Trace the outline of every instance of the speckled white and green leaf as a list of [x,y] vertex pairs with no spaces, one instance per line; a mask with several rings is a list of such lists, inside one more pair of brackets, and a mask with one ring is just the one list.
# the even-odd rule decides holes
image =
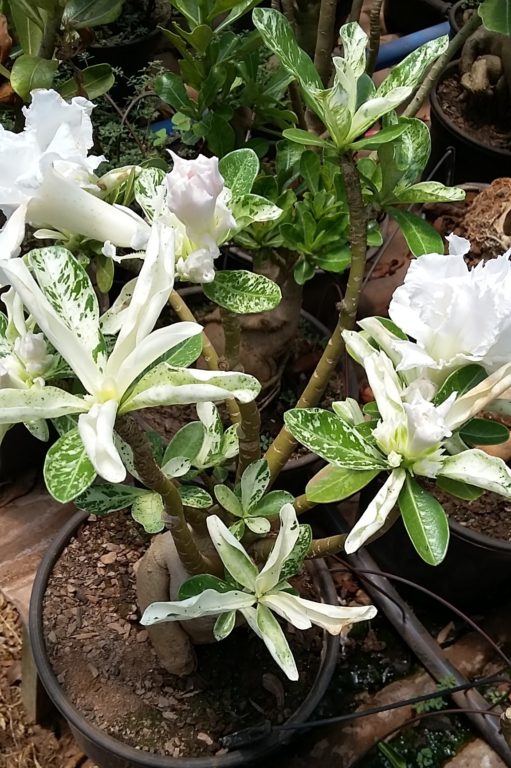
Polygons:
[[199,509],[206,509],[213,505],[213,499],[207,491],[197,486],[187,486],[181,485],[178,489],[183,505],[186,506]]
[[143,526],[146,533],[153,534],[161,532],[165,527],[163,520],[164,508],[162,497],[157,492],[146,492],[145,494],[134,499],[132,506],[131,513],[134,520]]
[[285,413],[284,418],[286,425],[293,437],[318,456],[337,466],[359,470],[382,468],[387,466],[384,458],[369,444],[364,440],[353,426],[343,421],[331,412],[317,408],[309,409],[293,409]]
[[232,458],[238,454],[239,450],[238,424],[233,424],[225,430],[222,439],[220,453],[223,458],[226,459]]
[[165,363],[161,363],[145,374],[124,399],[119,410],[120,414],[156,405],[164,405],[187,404],[215,400],[223,400],[229,397],[234,397],[243,403],[252,401],[260,391],[260,384],[251,376],[239,373],[221,373],[199,370],[176,369]]
[[191,462],[188,458],[181,456],[177,456],[170,459],[162,465],[161,470],[167,477],[172,478],[180,477],[186,474],[189,470],[191,466]]
[[220,641],[224,639],[231,633],[234,628],[236,620],[236,610],[231,610],[231,611],[223,613],[219,616],[215,623],[213,631],[214,636],[217,641]]
[[195,466],[200,467],[206,466],[213,456],[217,455],[220,449],[222,439],[223,427],[222,422],[217,407],[211,402],[202,402],[197,405],[197,413],[204,430],[202,443],[200,449],[196,454],[194,458],[194,462]]
[[166,353],[162,357],[158,362],[167,362],[169,365],[186,368],[194,363],[200,356],[202,352],[202,334],[197,334],[179,343]]
[[[255,194],[250,193],[233,200],[232,211],[237,224],[237,229],[245,227],[252,223],[279,219],[283,210],[263,197]],[[229,237],[228,232],[225,239]]]
[[124,509],[132,505],[136,499],[148,493],[145,489],[138,488],[121,484],[97,483],[89,487],[74,500],[74,504],[80,509],[86,511],[90,514],[99,515],[104,515],[116,511]]
[[214,493],[218,502],[223,508],[236,517],[243,517],[243,506],[238,496],[226,485],[219,484],[214,487]]
[[403,86],[414,89],[419,85],[428,69],[431,65],[441,54],[445,52],[449,42],[448,36],[444,35],[423,45],[411,53],[399,64],[394,67],[379,87],[377,91],[377,96],[386,97],[395,89]]
[[398,192],[395,197],[398,202],[404,204],[435,202],[458,202],[465,199],[465,190],[454,187],[445,187],[442,183],[433,181],[428,182],[420,182]]
[[134,466],[134,461],[133,452],[130,446],[125,442],[122,439],[118,434],[114,432],[114,444],[121,458],[124,465],[129,473],[140,482],[142,481]]
[[234,270],[217,272],[214,281],[203,285],[203,290],[206,296],[220,306],[236,314],[257,313],[273,309],[280,303],[282,296],[279,286],[267,277],[243,270]]
[[359,78],[365,71],[366,59],[366,49],[368,41],[368,37],[359,24],[355,22],[351,22],[342,26],[340,32],[340,36],[343,46],[343,57],[350,67],[355,78]]
[[165,173],[162,169],[156,168],[145,168],[138,176],[134,183],[134,194],[136,200],[150,221],[154,218],[155,206],[158,198],[159,188],[165,179]]
[[302,568],[303,562],[307,555],[312,541],[312,528],[308,525],[300,525],[298,537],[296,542],[290,554],[285,561],[280,572],[280,578],[281,582],[297,574]]
[[233,199],[250,192],[259,171],[259,161],[255,152],[249,148],[242,148],[229,153],[219,160],[219,170],[224,180],[225,185],[231,192]]
[[431,146],[429,129],[423,121],[415,118],[400,118],[400,124],[405,125],[405,129],[398,139],[389,144],[382,145],[378,150],[378,156],[380,160],[383,180],[382,196],[386,198],[414,183],[421,175],[429,158]]
[[275,617],[267,607],[259,603],[256,610],[256,622],[262,639],[270,653],[277,663],[291,680],[297,680],[299,676],[295,661],[287,640],[279,623]]
[[0,358],[4,357],[8,355],[12,352],[12,344],[5,338],[7,330],[8,322],[7,317],[2,313],[0,313]]
[[267,462],[264,458],[259,460],[251,463],[245,470],[241,478],[241,503],[244,511],[248,511],[261,500],[270,481],[271,475]]
[[59,438],[47,453],[44,465],[44,478],[48,490],[55,499],[63,503],[73,500],[89,487],[96,477],[96,472],[86,453],[77,428],[68,432]]
[[42,419],[39,419],[23,423],[30,433],[39,440],[43,442],[47,442],[49,438],[49,429],[46,420]]
[[88,408],[82,398],[77,397],[58,388],[50,386],[40,388],[35,386],[28,389],[0,389],[0,424],[12,424],[42,418],[55,418],[69,414],[85,412]]
[[114,335],[118,333],[122,327],[124,318],[130,304],[136,284],[138,278],[134,278],[123,285],[118,296],[110,307],[101,317],[100,322],[100,326],[103,334]]
[[27,259],[30,267],[34,273],[41,289],[59,317],[80,341],[83,349],[91,355],[93,361],[101,367],[106,361],[106,350],[105,343],[99,328],[99,306],[90,280],[84,269],[69,251],[59,246],[53,246],[45,248],[32,250],[28,255]]

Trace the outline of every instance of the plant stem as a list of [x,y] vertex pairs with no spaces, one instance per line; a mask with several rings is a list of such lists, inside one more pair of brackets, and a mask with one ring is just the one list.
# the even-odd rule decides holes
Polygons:
[[481,25],[482,21],[478,13],[473,13],[471,17],[453,38],[449,44],[446,50],[436,61],[431,68],[414,97],[403,113],[403,117],[414,117],[427,99],[438,77],[441,73],[445,66],[464,44],[469,37]]
[[294,8],[293,4],[293,0],[281,0],[282,11],[286,17],[294,31],[296,32],[296,17]]
[[293,504],[297,515],[302,514],[316,506],[316,502],[309,501],[304,493],[296,498]]
[[60,4],[58,4],[53,13],[49,15],[45,27],[44,33],[38,53],[38,57],[46,59],[52,59],[55,51],[57,36],[60,30],[64,7]]
[[380,19],[381,9],[383,4],[383,0],[373,0],[369,16],[370,22],[369,51],[366,67],[366,73],[370,76],[372,76],[374,71],[379,51],[381,34]]
[[332,60],[331,56],[334,42],[335,27],[337,0],[321,0],[314,57],[314,64],[321,78],[324,85],[327,86],[329,79],[332,66]]
[[[360,180],[354,160],[351,156],[342,155],[341,162],[350,216],[350,231],[351,263],[345,296],[341,303],[337,325],[311,377],[296,406],[298,408],[316,407],[323,395],[331,375],[340,361],[344,348],[343,331],[352,329],[355,325],[359,299],[364,275],[367,246],[367,216],[362,195]],[[287,429],[283,427],[266,453],[265,457],[268,462],[273,482],[287,462],[296,445],[295,441]]]
[[[345,533],[324,538],[313,540],[306,555],[307,559],[323,557],[340,552],[344,550],[344,544],[347,537]],[[265,562],[273,548],[275,542],[275,538],[265,538],[258,541],[253,545],[251,553],[257,562]]]
[[[242,369],[240,363],[241,329],[239,315],[221,307],[220,312],[224,336],[224,355],[227,366],[227,370],[238,371]],[[221,360],[219,365],[222,367]]]
[[132,449],[135,468],[145,486],[151,490],[161,495],[166,513],[172,519],[171,530],[178,554],[187,572],[192,575],[204,573],[214,573],[218,570],[213,563],[201,554],[187,525],[179,492],[174,484],[161,470],[154,458],[151,445],[145,433],[132,417],[128,415],[118,417],[115,427],[119,435]]
[[348,22],[359,22],[364,0],[353,0],[349,17]]
[[298,127],[303,130],[308,130],[308,126],[305,117],[305,111],[299,87],[296,81],[292,81],[288,87],[289,96],[293,110],[297,116]]
[[[180,295],[173,289],[169,299],[169,303],[181,321],[197,322],[196,318]],[[207,335],[203,332],[202,336],[203,344],[202,354],[209,369],[213,371],[219,370],[219,358],[215,349]],[[235,400],[229,398],[227,405],[232,423],[239,423],[240,417],[238,406]]]
[[260,436],[260,430],[261,420],[258,405],[254,402],[244,404],[238,403],[241,419],[238,427],[239,447],[239,451],[236,476],[236,483],[240,480],[241,476],[248,465],[259,459],[261,455]]

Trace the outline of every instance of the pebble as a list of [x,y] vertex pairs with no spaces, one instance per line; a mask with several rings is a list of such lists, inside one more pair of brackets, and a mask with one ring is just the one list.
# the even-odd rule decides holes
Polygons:
[[108,552],[100,557],[99,559],[102,564],[107,565],[113,564],[117,559],[117,555],[115,551],[110,551],[112,552]]
[[139,643],[147,642],[148,638],[148,632],[145,630],[141,630],[143,631],[138,632],[136,637],[136,641]]
[[202,741],[208,745],[209,746],[213,745],[213,740],[208,734],[203,732],[199,732],[197,735],[197,739]]

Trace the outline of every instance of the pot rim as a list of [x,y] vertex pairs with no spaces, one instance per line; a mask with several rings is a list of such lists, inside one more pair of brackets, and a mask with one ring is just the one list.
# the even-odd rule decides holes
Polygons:
[[459,140],[470,146],[475,147],[480,151],[491,156],[498,157],[509,161],[511,157],[511,150],[491,146],[482,142],[460,128],[446,115],[441,106],[438,94],[438,88],[440,84],[458,68],[460,59],[456,59],[448,64],[442,72],[430,94],[430,104],[432,114],[444,128],[457,136]]
[[[48,580],[54,565],[76,531],[90,517],[87,512],[77,511],[60,530],[46,551],[37,571],[32,590],[29,609],[29,633],[32,653],[40,680],[55,706],[70,725],[87,739],[136,767],[160,768],[203,768],[239,766],[265,756],[287,743],[293,736],[293,730],[276,731],[255,741],[253,745],[233,750],[222,756],[176,758],[144,752],[119,741],[85,719],[65,695],[58,681],[47,655],[43,629],[43,602]],[[297,710],[285,721],[285,725],[305,723],[325,694],[337,661],[338,637],[324,633],[319,668],[309,692]],[[313,560],[312,563],[316,580],[324,596],[330,601],[337,600],[336,590],[327,567],[323,560]]]

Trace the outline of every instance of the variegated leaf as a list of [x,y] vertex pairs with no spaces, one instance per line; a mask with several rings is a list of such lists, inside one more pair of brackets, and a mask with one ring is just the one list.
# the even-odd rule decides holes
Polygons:
[[219,616],[214,626],[213,631],[214,636],[217,641],[220,641],[224,639],[231,633],[235,626],[236,618],[236,610],[231,610],[231,611],[223,613]]
[[242,196],[234,200],[232,210],[237,223],[237,228],[242,228],[252,223],[279,219],[283,210],[265,198],[255,194],[250,193]]
[[267,607],[259,603],[257,607],[257,625],[263,641],[274,659],[290,680],[298,680],[299,676],[294,658],[286,638],[278,621]]
[[152,492],[148,492],[143,495],[141,495],[134,499],[132,506],[131,513],[134,520],[143,526],[146,533],[153,534],[161,532],[166,527],[163,521],[164,507],[162,498],[159,493]]
[[239,498],[231,489],[224,485],[219,484],[214,487],[214,493],[218,502],[223,508],[236,517],[243,517],[243,507]]
[[405,204],[435,202],[458,202],[465,200],[465,190],[454,187],[445,187],[442,183],[433,181],[427,181],[418,183],[399,191],[395,196],[396,200],[400,203]]
[[178,489],[181,500],[184,506],[199,509],[207,509],[213,505],[213,500],[209,493],[204,489],[197,486],[185,486],[181,485]]
[[76,336],[84,350],[91,355],[94,362],[102,368],[106,359],[106,347],[99,329],[99,310],[97,298],[88,275],[72,254],[64,248],[57,246],[32,250],[28,255],[29,265],[34,273],[41,289],[59,317]]
[[229,153],[219,160],[219,171],[223,177],[225,185],[231,192],[234,199],[250,192],[259,171],[259,161],[255,152],[249,148],[242,148]]
[[364,73],[366,64],[366,48],[368,43],[368,39],[367,35],[359,24],[355,22],[350,22],[342,26],[340,32],[340,36],[343,46],[343,56],[357,79]]
[[203,284],[203,291],[208,298],[220,306],[237,314],[257,313],[273,309],[280,303],[282,296],[279,286],[273,281],[267,277],[243,270],[231,270],[227,271],[217,271],[214,282]]
[[95,479],[96,473],[93,466],[88,458],[77,428],[68,432],[59,438],[55,444],[50,448],[46,456],[44,467],[44,477],[47,489],[54,498],[63,503],[73,500],[87,489]]
[[362,438],[355,427],[340,419],[332,413],[318,408],[310,409],[293,409],[285,413],[284,418],[287,427],[295,439],[317,455],[336,466],[358,470],[363,470],[383,468],[387,466],[385,459],[368,443]]
[[392,93],[395,89],[403,86],[413,90],[419,85],[428,69],[433,63],[447,48],[449,41],[448,36],[445,35],[428,42],[418,48],[411,53],[399,64],[394,67],[379,87],[376,95],[385,97]]
[[270,481],[271,475],[268,467],[268,463],[265,459],[261,459],[250,464],[243,473],[241,480],[241,501],[243,510],[248,511],[262,499]]
[[153,167],[143,169],[134,182],[134,192],[136,200],[150,221],[153,219],[158,198],[162,191],[160,188],[165,178],[165,170]]
[[11,424],[39,419],[54,418],[69,414],[85,412],[89,409],[82,399],[55,387],[47,386],[42,388],[34,387],[25,390],[17,389],[0,389],[0,424],[6,423]]
[[147,490],[121,484],[97,483],[89,487],[74,500],[75,506],[87,512],[98,516],[107,514],[130,507],[136,499],[149,493]]

